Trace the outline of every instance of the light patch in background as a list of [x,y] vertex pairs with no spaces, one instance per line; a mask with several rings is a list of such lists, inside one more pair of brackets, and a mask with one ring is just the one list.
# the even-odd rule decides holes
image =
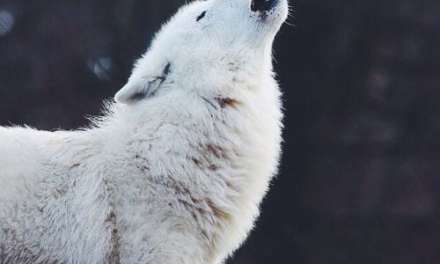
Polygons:
[[110,80],[111,78],[111,73],[113,66],[113,60],[109,57],[101,57],[94,60],[92,60],[88,62],[88,66],[91,71],[101,80]]
[[15,19],[12,13],[6,10],[2,9],[0,9],[0,37],[7,35],[13,28],[13,27],[15,23]]

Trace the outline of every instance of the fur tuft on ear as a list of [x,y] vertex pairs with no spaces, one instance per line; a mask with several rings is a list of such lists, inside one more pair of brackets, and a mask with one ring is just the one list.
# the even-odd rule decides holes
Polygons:
[[130,81],[119,91],[116,93],[115,97],[115,101],[119,103],[128,104],[133,103],[142,99],[146,97],[147,96],[150,84],[148,81],[144,80],[144,82],[139,82],[137,83]]
[[119,103],[128,104],[136,102],[147,97],[153,96],[164,82],[167,80],[170,70],[171,64],[167,63],[162,71],[161,75],[151,78],[138,78],[140,79],[134,78],[130,79],[126,85],[115,95],[115,101]]

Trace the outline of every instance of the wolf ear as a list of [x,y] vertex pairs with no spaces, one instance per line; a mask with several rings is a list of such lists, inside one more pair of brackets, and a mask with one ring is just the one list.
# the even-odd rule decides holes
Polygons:
[[119,103],[128,104],[130,104],[140,100],[146,97],[153,92],[150,91],[153,84],[154,86],[154,82],[150,82],[147,80],[141,80],[139,81],[129,81],[121,90],[116,93],[115,97],[115,101]]
[[163,70],[161,75],[155,77],[147,78],[136,78],[130,79],[126,85],[115,95],[115,101],[119,103],[128,104],[136,102],[147,97],[150,97],[154,95],[160,87],[167,79],[168,75],[170,72],[171,63],[168,63]]

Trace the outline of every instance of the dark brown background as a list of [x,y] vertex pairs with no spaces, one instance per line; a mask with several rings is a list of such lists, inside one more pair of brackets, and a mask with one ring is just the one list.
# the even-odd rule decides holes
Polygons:
[[[297,0],[292,26],[284,26],[276,43],[276,68],[285,94],[286,120],[284,155],[280,174],[263,206],[263,214],[255,231],[245,245],[230,262],[235,264],[304,263],[358,264],[385,263],[389,264],[440,263],[440,176],[440,1],[436,0],[331,0]],[[99,113],[102,100],[111,97],[127,80],[133,62],[146,48],[155,30],[185,1],[121,0],[54,1],[42,0],[0,0],[0,125],[26,124],[42,129],[75,128],[86,123],[85,115]]]

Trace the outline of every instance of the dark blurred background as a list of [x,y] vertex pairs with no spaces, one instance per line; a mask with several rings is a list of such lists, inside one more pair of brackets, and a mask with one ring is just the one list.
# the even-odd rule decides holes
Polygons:
[[[289,22],[295,26],[285,26],[278,37],[275,47],[277,61],[275,66],[285,95],[286,121],[284,156],[280,173],[263,205],[263,213],[256,229],[244,246],[229,263],[233,264],[306,263],[358,264],[385,263],[389,264],[440,263],[440,97],[440,0],[332,0],[297,0],[294,15]],[[0,125],[27,124],[40,129],[73,129],[86,123],[85,115],[99,114],[102,100],[111,97],[127,81],[133,61],[145,51],[155,31],[185,1],[105,0],[50,1],[46,0],[0,0]]]

